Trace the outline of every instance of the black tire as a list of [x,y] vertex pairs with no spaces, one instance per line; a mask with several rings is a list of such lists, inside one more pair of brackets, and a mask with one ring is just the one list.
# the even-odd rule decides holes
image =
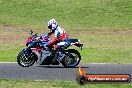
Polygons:
[[[69,49],[65,52],[68,52],[69,55],[73,53],[76,55],[77,55],[78,58],[76,64],[73,60],[73,65],[72,63],[68,64],[66,63],[66,59],[64,58],[62,62],[62,65],[67,68],[76,67],[79,63],[81,59],[81,55],[80,54],[77,50],[73,49]],[[74,58],[73,58],[71,59],[76,59]],[[72,57],[72,56],[71,55],[71,57]]]
[[[17,57],[17,61],[19,65],[23,67],[27,67],[32,66],[35,62],[35,57],[32,55],[31,54],[32,53],[27,53],[30,54],[30,57],[29,56],[28,60],[25,59],[25,55],[23,58],[22,56],[23,54],[27,54],[26,53],[23,49],[21,52],[20,51]],[[24,59],[26,61],[31,60],[31,63],[26,63],[23,61],[22,60]]]
[[85,84],[86,82],[86,78],[83,76],[77,76],[76,79],[77,83],[81,85]]

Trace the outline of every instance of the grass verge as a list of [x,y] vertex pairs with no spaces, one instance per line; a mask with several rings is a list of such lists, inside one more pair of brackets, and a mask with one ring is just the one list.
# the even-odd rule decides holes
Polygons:
[[52,81],[37,81],[29,80],[31,81],[25,80],[14,80],[4,79],[0,79],[0,88],[19,88],[17,87],[22,88],[131,88],[132,86],[132,84],[89,84],[83,85],[81,86],[74,81],[60,81],[58,80],[54,81],[56,80]]

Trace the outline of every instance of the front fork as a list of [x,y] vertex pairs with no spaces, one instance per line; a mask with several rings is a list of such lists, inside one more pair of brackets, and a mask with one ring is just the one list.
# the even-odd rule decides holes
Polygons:
[[25,52],[24,54],[26,58],[27,61],[30,56],[31,56],[30,52],[31,54],[31,50],[28,48],[22,50]]
[[38,64],[42,64],[43,61],[40,59],[42,58],[42,54],[41,49],[35,48],[31,48],[32,52],[33,53],[37,56],[36,63]]
[[[23,50],[25,51],[23,52],[27,52],[32,54],[32,55],[35,54],[36,55],[35,59],[37,63],[37,64],[41,64],[42,63],[41,58],[42,57],[41,50],[37,48],[27,48]],[[31,56],[30,55],[26,55],[26,59],[27,59]]]

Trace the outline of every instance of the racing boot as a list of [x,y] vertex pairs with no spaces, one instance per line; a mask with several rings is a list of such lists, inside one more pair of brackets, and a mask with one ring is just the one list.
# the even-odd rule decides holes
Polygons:
[[59,62],[57,60],[58,56],[58,52],[54,50],[52,52],[54,56],[54,58],[52,60],[51,64],[54,65],[59,65]]

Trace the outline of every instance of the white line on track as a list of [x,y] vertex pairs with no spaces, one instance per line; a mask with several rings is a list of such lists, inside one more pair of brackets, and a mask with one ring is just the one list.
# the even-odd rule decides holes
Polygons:
[[[87,63],[90,64],[115,64],[113,63]],[[116,62],[116,64],[117,64],[117,63]]]

